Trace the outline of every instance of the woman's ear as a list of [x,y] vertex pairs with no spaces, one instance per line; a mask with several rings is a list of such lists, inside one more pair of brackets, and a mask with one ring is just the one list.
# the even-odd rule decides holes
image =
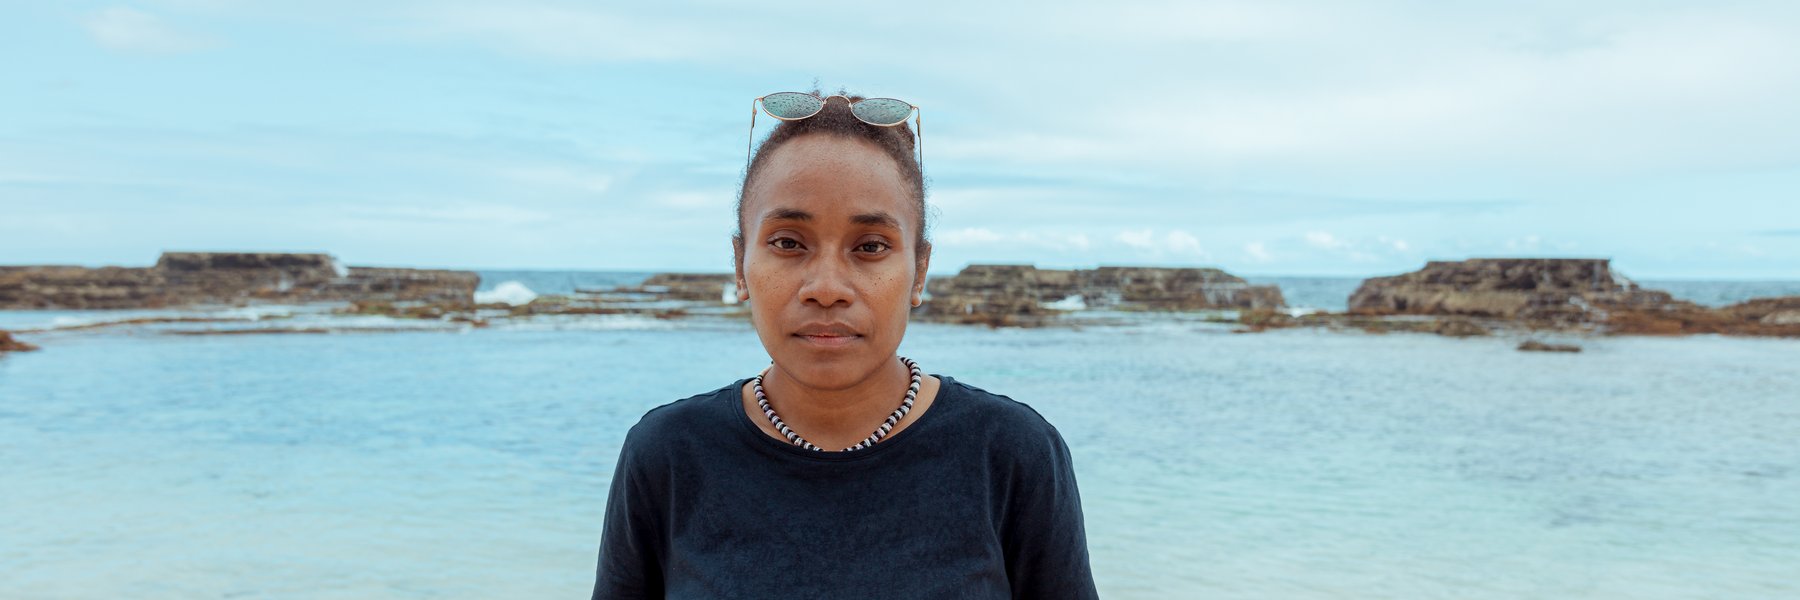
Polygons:
[[922,303],[922,294],[925,287],[930,258],[930,246],[927,242],[923,247],[923,252],[917,262],[916,271],[916,278],[913,286],[911,303],[913,307],[919,307]]
[[733,251],[735,295],[739,303],[745,302],[750,298],[743,270],[743,241],[741,236],[734,234],[733,239]]

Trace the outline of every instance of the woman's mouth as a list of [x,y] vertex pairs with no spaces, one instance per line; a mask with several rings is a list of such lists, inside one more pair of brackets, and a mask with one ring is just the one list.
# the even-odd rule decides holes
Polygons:
[[838,348],[850,345],[861,339],[860,335],[807,335],[795,334],[796,337],[812,345],[827,348]]

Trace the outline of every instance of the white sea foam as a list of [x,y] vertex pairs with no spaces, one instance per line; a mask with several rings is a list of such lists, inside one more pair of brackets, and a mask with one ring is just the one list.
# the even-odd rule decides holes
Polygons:
[[478,304],[501,303],[517,306],[529,303],[538,297],[536,293],[519,281],[506,281],[487,291],[477,291],[473,297]]
[[1054,310],[1072,311],[1087,310],[1087,305],[1081,295],[1075,293],[1055,302],[1040,303],[1043,308]]
[[658,319],[646,316],[622,314],[618,315],[542,315],[528,319],[513,319],[491,322],[490,328],[498,330],[543,331],[599,331],[622,330],[665,330],[681,328],[683,324],[677,320]]

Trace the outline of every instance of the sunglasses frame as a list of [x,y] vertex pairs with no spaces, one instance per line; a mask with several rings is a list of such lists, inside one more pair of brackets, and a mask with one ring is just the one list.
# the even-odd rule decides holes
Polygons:
[[905,104],[911,108],[914,119],[914,132],[917,137],[915,145],[917,149],[919,168],[923,172],[922,143],[922,107],[896,98],[865,98],[861,100],[853,100],[846,96],[836,94],[822,98],[818,110],[801,117],[788,118],[779,116],[769,111],[763,100],[769,96],[781,94],[797,94],[818,98],[816,95],[803,92],[777,92],[758,97],[753,100],[749,140],[747,144],[747,165],[753,157],[755,120],[761,106],[760,112],[768,113],[770,117],[785,121],[799,121],[821,113],[831,98],[842,98],[852,110],[851,115],[866,124],[883,127],[893,127],[905,124],[905,117],[894,123],[885,124],[870,122],[855,114],[854,108],[858,103],[873,100],[891,100]]

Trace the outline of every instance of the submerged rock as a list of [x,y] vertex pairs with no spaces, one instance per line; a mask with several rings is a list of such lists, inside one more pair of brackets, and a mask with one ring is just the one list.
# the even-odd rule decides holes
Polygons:
[[1527,340],[1518,346],[1516,350],[1523,351],[1548,352],[1577,353],[1582,351],[1581,347],[1573,345],[1546,343],[1534,340]]

